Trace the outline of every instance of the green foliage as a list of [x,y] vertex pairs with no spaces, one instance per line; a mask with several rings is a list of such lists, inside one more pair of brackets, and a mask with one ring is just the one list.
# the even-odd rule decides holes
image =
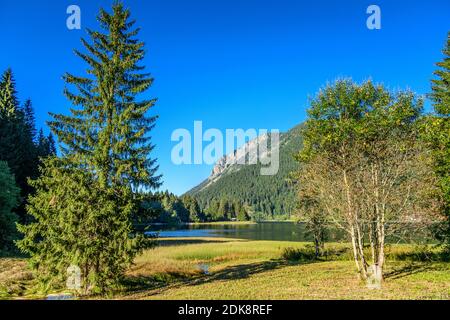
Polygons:
[[183,222],[189,222],[189,212],[184,206],[181,200],[177,197],[175,195],[166,193],[161,198],[162,213],[160,217],[160,222],[172,224],[177,224]]
[[[265,219],[277,219],[284,215],[288,216],[295,211],[295,192],[288,180],[290,172],[296,170],[297,166],[293,156],[301,148],[302,140],[300,133],[301,126],[298,126],[285,133],[280,136],[280,160],[279,170],[277,174],[273,176],[264,176],[260,174],[261,164],[249,165],[240,165],[237,170],[226,173],[215,182],[206,186],[206,181],[186,193],[188,195],[195,197],[198,201],[202,209],[209,212],[213,217],[213,219],[221,219],[217,217],[218,209],[214,200],[227,199],[232,202],[239,202],[245,204],[249,214],[250,211],[264,215]],[[207,208],[213,206],[212,210]]]
[[240,202],[223,199],[219,200],[213,200],[209,206],[204,210],[201,209],[196,198],[186,195],[179,197],[167,191],[163,192],[158,192],[153,195],[146,196],[141,206],[154,213],[144,222],[150,223],[154,222],[161,223],[174,224],[194,222],[204,222],[225,221],[234,220],[245,221],[249,220],[249,215],[248,208]]
[[0,108],[2,119],[12,119],[16,118],[19,114],[18,113],[18,107],[19,105],[14,77],[11,69],[7,69],[3,74],[0,83]]
[[64,92],[66,97],[79,109],[71,109],[71,115],[51,114],[55,120],[49,122],[50,127],[63,144],[62,155],[73,157],[90,169],[97,172],[100,185],[130,185],[137,191],[143,188],[152,189],[160,186],[160,176],[156,175],[157,169],[156,160],[148,158],[153,148],[149,134],[154,127],[157,116],[148,116],[147,112],[154,106],[155,99],[138,101],[138,96],[149,88],[153,81],[149,74],[140,72],[145,68],[139,64],[145,58],[144,43],[136,38],[140,28],[133,29],[136,20],[130,20],[130,11],[120,3],[113,4],[112,15],[101,8],[98,18],[102,31],[87,30],[92,42],[80,39],[87,52],[74,51],[88,66],[86,73],[92,77],[81,77],[66,73],[64,79],[67,85]]
[[254,212],[251,216],[251,220],[255,222],[261,222],[265,220],[269,220],[269,217],[265,214],[261,212]]
[[293,262],[307,262],[314,261],[317,257],[313,248],[309,247],[299,248],[287,247],[282,250],[281,257],[285,260]]
[[[308,119],[302,131],[304,139],[304,147],[296,157],[300,164],[300,170],[293,174],[293,178],[298,181],[298,205],[297,218],[306,223],[307,228],[314,236],[316,253],[319,254],[324,241],[326,226],[330,219],[324,206],[318,199],[323,197],[319,194],[325,192],[317,187],[319,183],[331,183],[331,181],[316,182],[313,187],[312,181],[324,174],[324,163],[318,164],[318,157],[325,157],[328,162],[327,167],[333,166],[335,172],[344,171],[351,172],[354,168],[363,166],[363,162],[367,160],[375,168],[379,168],[386,162],[394,161],[389,154],[383,154],[391,141],[411,140],[411,128],[421,113],[423,102],[419,100],[410,92],[400,92],[396,94],[392,94],[380,85],[374,85],[370,80],[360,85],[346,79],[339,80],[319,91],[315,99],[311,101],[311,106],[308,112]],[[370,164],[363,171],[371,170]],[[401,147],[409,148],[406,143]],[[340,199],[341,203],[345,203],[345,199]]]
[[18,241],[18,247],[25,253],[31,255],[30,264],[35,270],[42,291],[63,286],[68,266],[75,265],[81,269],[82,281],[79,293],[83,294],[104,292],[118,283],[123,273],[142,246],[144,240],[141,236],[131,237],[131,227],[130,216],[134,208],[130,188],[106,188],[100,184],[94,175],[88,171],[80,169],[67,161],[56,158],[47,158],[42,164],[40,177],[30,183],[38,192],[29,198],[28,213],[33,216],[33,222],[27,225],[20,225],[18,230],[24,234],[24,239]]
[[[0,161],[6,161],[10,169],[14,176],[17,186],[22,190],[22,196],[25,196],[30,192],[26,182],[27,178],[33,174],[32,166],[34,162],[29,160],[34,150],[29,146],[33,144],[28,135],[27,126],[25,120],[25,115],[19,104],[17,97],[16,86],[13,74],[10,68],[3,73],[0,83]],[[16,209],[22,219],[24,216],[24,210]]]
[[333,85],[329,85],[320,91],[316,98],[312,102],[308,114],[309,118],[302,132],[304,140],[304,147],[296,158],[301,161],[307,161],[317,154],[325,151],[340,154],[344,145],[348,145],[348,148],[361,145],[367,150],[375,143],[385,138],[393,133],[392,126],[399,128],[395,133],[401,134],[401,129],[406,128],[420,116],[423,106],[423,101],[419,99],[411,92],[400,92],[394,95],[390,93],[381,85],[374,85],[370,80],[358,86],[349,79],[337,80]]
[[6,162],[0,160],[0,250],[10,251],[13,247],[13,241],[15,238],[17,233],[15,224],[17,220],[17,215],[11,210],[18,204],[19,196],[19,189],[15,183],[14,176],[12,175]]
[[36,178],[38,172],[39,156],[44,157],[57,152],[40,152],[40,143],[35,142],[36,138],[35,118],[31,100],[26,100],[22,108],[17,97],[16,86],[13,74],[11,69],[7,69],[3,74],[0,80],[0,161],[6,161],[14,176],[17,185],[20,189],[21,193],[21,201],[15,211],[18,215],[21,221],[25,221],[26,216],[25,209],[26,197],[33,192],[27,182],[27,178]]
[[37,138],[37,154],[39,158],[45,158],[49,156],[52,156],[57,154],[55,141],[54,140],[52,133],[51,134],[50,132],[48,136],[45,136],[42,129],[40,129],[39,134]]
[[[142,236],[132,235],[132,220],[138,220],[137,214],[146,211],[141,204],[144,192],[160,186],[160,176],[156,175],[156,160],[148,158],[153,148],[149,134],[155,124],[156,117],[146,115],[156,100],[137,100],[137,96],[149,88],[153,80],[147,73],[139,73],[145,68],[138,63],[144,58],[144,44],[135,38],[140,29],[133,29],[134,21],[130,19],[130,11],[120,3],[114,3],[111,14],[101,9],[98,18],[102,31],[87,30],[92,41],[81,40],[88,53],[74,52],[89,65],[86,77],[79,77],[68,73],[63,77],[67,85],[73,89],[66,88],[64,94],[77,108],[70,109],[70,115],[52,114],[53,120],[48,123],[61,143],[62,159],[52,158],[44,160],[40,177],[30,183],[36,190],[36,194],[30,197],[30,203],[27,209],[33,220],[29,225],[19,227],[25,238],[17,243],[20,249],[31,256],[32,267],[37,271],[39,283],[44,290],[58,287],[67,276],[66,269],[73,264],[81,269],[82,287],[80,294],[104,293],[118,286],[125,270],[132,262],[134,258],[147,243]],[[52,136],[45,143],[40,133],[39,141],[44,149],[53,150]]]
[[433,103],[435,114],[429,116],[424,119],[423,126],[423,137],[432,151],[434,162],[434,170],[439,177],[443,200],[442,208],[442,212],[447,218],[446,223],[440,227],[437,233],[438,238],[450,244],[450,117],[450,34],[449,32],[444,52],[444,61],[436,64],[441,68],[434,73],[438,77],[432,80],[432,93],[429,95]]
[[215,200],[211,200],[211,201],[205,210],[208,216],[212,221],[216,221],[223,220],[224,216],[222,212],[221,214],[219,211],[220,205],[219,201],[214,199]]
[[444,60],[436,65],[441,68],[437,70],[433,73],[438,77],[432,80],[432,89],[433,91],[430,96],[433,102],[434,107],[437,114],[444,116],[450,116],[450,31],[447,36],[447,41],[445,47],[443,51],[444,56]]
[[207,217],[209,221],[226,221],[233,220],[242,221],[246,221],[250,220],[249,207],[245,204],[238,200],[230,200],[225,198],[221,198],[218,200],[215,199],[211,200],[205,211],[207,213]]
[[192,197],[188,196],[183,196],[181,199],[184,207],[185,207],[188,212],[189,216],[189,220],[193,222],[202,222],[206,221],[206,217],[202,210],[201,209],[196,199]]
[[249,212],[248,208],[240,202],[235,202],[233,208],[234,208],[234,212],[238,221],[247,221],[250,219]]
[[[385,241],[388,234],[392,234],[394,229],[409,227],[416,232],[430,229],[441,218],[437,209],[439,201],[433,196],[437,189],[435,176],[430,167],[431,161],[427,151],[419,139],[419,122],[423,109],[423,100],[410,91],[391,92],[381,85],[374,85],[370,80],[358,85],[349,79],[339,80],[319,91],[308,111],[308,119],[302,132],[304,140],[304,147],[296,157],[300,164],[300,168],[295,176],[298,182],[299,212],[315,239],[316,255],[320,250],[320,244],[323,240],[323,230],[327,224],[331,224],[347,232],[351,240],[356,266],[363,279],[367,278],[369,265],[374,264],[382,269],[385,261]],[[364,250],[366,240],[370,245],[370,253]]]

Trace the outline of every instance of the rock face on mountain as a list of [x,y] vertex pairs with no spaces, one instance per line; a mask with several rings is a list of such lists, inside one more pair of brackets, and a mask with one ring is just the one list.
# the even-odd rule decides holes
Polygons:
[[266,145],[271,144],[266,140],[270,139],[270,134],[263,134],[254,139],[249,141],[239,148],[231,153],[220,158],[216,163],[214,167],[208,180],[211,181],[215,181],[223,174],[230,170],[237,171],[241,169],[243,165],[252,164],[257,164],[260,156],[262,159],[268,155],[264,154],[259,155],[258,152],[259,151],[258,147],[264,144]]
[[293,156],[301,149],[300,125],[280,135],[279,160],[279,172],[273,176],[262,176],[260,170],[262,166],[260,159],[269,156],[264,153],[258,155],[258,146],[267,145],[270,152],[270,134],[264,134],[248,142],[233,152],[224,156],[217,161],[209,177],[203,182],[186,193],[195,197],[204,208],[208,206],[209,202],[214,199],[218,200],[223,198],[231,200],[238,200],[252,207],[253,211],[268,215],[289,214],[294,210],[295,202],[294,190],[287,180],[290,173],[298,168]]

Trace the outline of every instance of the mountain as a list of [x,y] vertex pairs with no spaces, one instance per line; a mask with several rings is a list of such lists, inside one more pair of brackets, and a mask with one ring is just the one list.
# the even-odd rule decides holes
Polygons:
[[241,201],[252,207],[253,212],[274,218],[282,216],[287,217],[292,213],[295,207],[295,192],[292,186],[287,181],[290,172],[296,170],[298,165],[294,158],[294,154],[298,153],[302,145],[302,139],[300,134],[301,124],[280,135],[279,169],[277,175],[269,176],[261,175],[260,170],[263,165],[259,162],[255,164],[239,164],[238,160],[245,156],[248,163],[253,151],[257,150],[258,144],[263,143],[270,138],[270,134],[262,135],[248,142],[242,147],[218,160],[215,165],[210,176],[204,181],[185,194],[196,198],[202,208],[206,208],[211,201],[223,199]]

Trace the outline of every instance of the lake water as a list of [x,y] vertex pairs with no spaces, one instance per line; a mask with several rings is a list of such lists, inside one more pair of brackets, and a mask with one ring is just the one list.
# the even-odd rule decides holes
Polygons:
[[[310,235],[305,229],[304,225],[291,222],[264,222],[255,224],[222,224],[186,225],[178,227],[161,226],[161,225],[149,227],[150,233],[158,233],[160,237],[210,237],[233,238],[253,240],[297,241],[311,241],[312,239]],[[342,232],[329,232],[328,241],[334,241],[343,240]]]

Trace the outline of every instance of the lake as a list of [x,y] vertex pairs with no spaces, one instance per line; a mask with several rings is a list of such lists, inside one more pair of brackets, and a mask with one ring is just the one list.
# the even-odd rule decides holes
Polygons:
[[[252,240],[296,241],[311,241],[312,239],[310,235],[305,229],[304,225],[291,222],[262,222],[253,224],[196,224],[173,227],[162,225],[154,225],[150,227],[148,233],[158,233],[160,237],[210,237],[233,238]],[[328,237],[328,241],[338,241],[343,239],[341,232],[329,232]]]

